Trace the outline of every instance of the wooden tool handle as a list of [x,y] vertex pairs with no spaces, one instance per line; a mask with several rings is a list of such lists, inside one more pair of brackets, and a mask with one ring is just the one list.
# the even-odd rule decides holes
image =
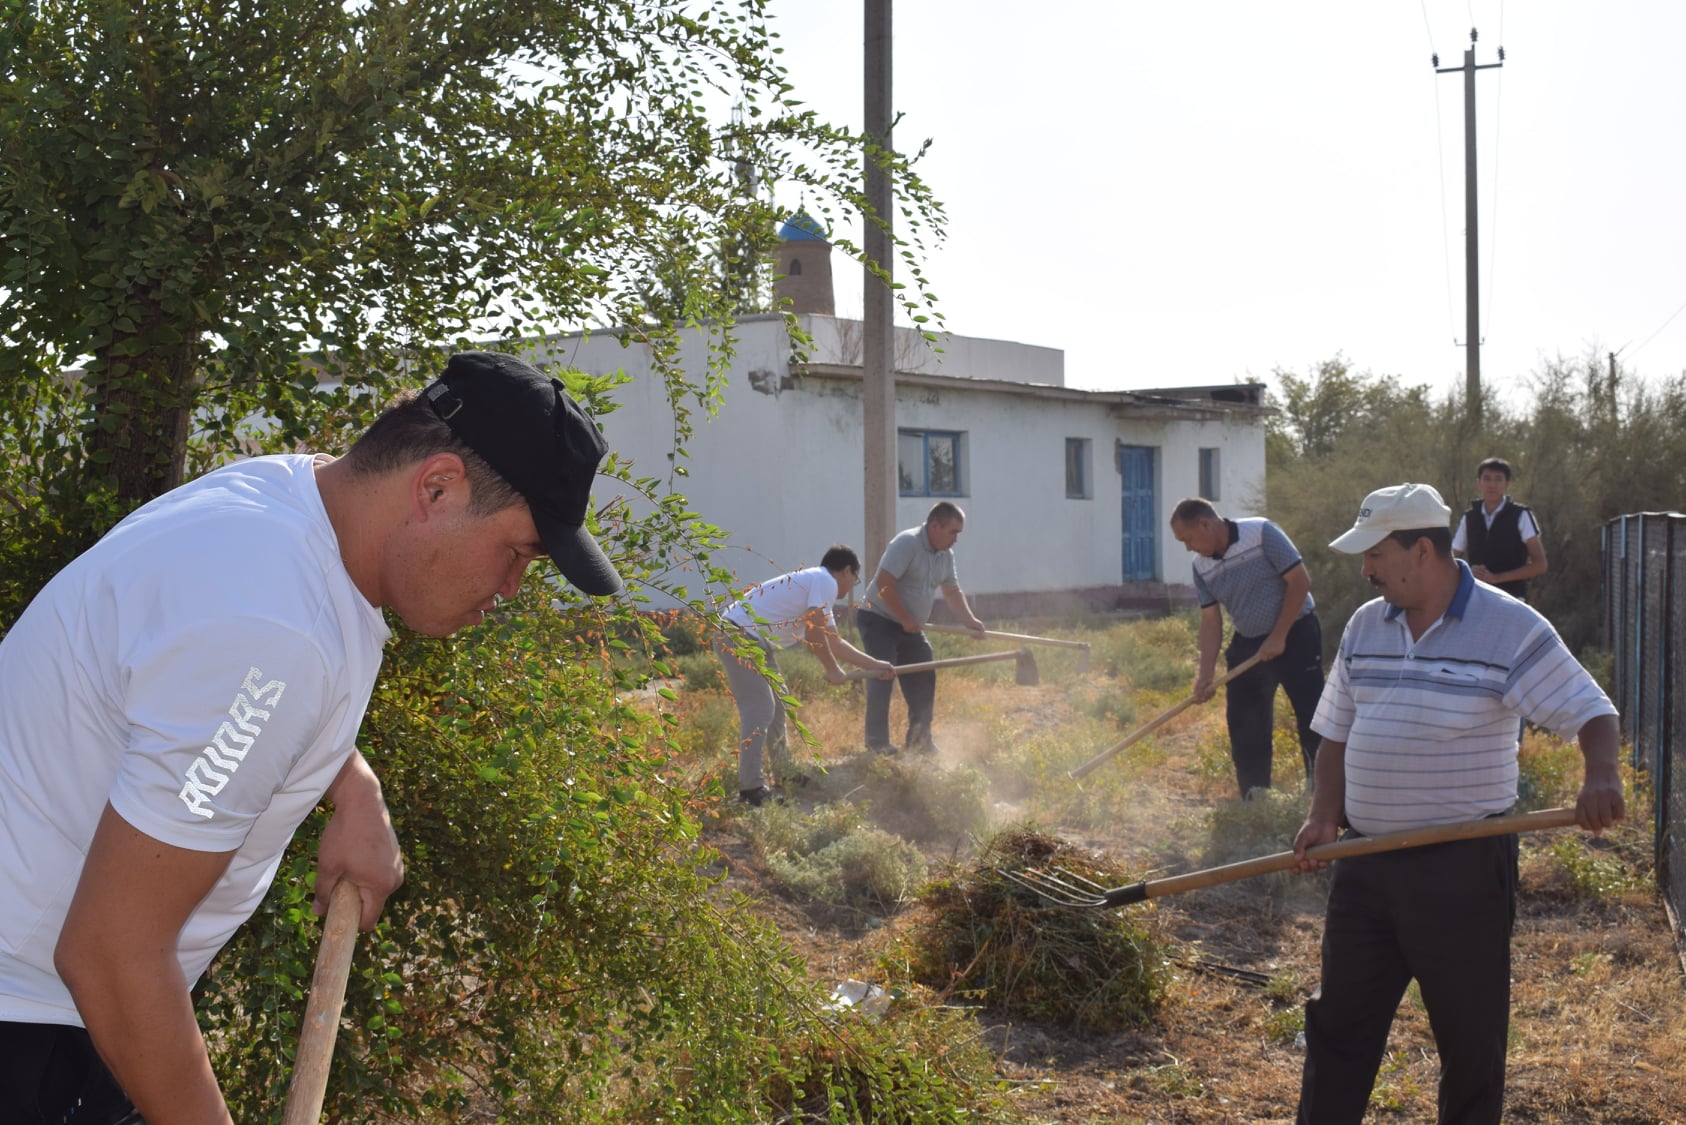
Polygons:
[[324,926],[283,1116],[283,1125],[317,1125],[321,1114],[361,913],[361,899],[356,886],[343,878],[334,888]]
[[[1074,781],[1082,778],[1140,739],[1168,722],[1197,701],[1193,694],[1161,713],[1100,753],[1092,759],[1067,774]],[[1229,670],[1212,685],[1214,691],[1258,663],[1261,655],[1255,654]]]
[[[982,635],[988,638],[1001,639],[1075,649],[1088,650],[1091,646],[1086,642],[991,630],[984,630]],[[961,626],[927,623],[923,630],[959,635],[978,636],[974,631]]]
[[[897,666],[894,670],[896,675],[933,670],[942,668],[1019,658],[1020,652],[1016,651],[993,653],[915,663]],[[845,678],[849,680],[876,678],[880,673],[867,669],[854,669],[845,673]]]
[[[1372,836],[1358,836],[1311,847],[1305,852],[1309,858],[1328,861],[1449,841],[1478,838],[1569,826],[1577,822],[1574,808],[1554,808],[1531,813],[1493,817],[1472,821],[1430,826]],[[1139,884],[1142,893],[1135,901],[1167,895],[1238,880],[1293,867],[1297,861],[1292,850]]]

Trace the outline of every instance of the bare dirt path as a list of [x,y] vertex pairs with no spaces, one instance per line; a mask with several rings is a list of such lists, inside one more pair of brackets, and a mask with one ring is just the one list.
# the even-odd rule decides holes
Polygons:
[[[1166,1001],[1149,1025],[1126,1033],[1094,1035],[1016,1020],[1001,1012],[980,1010],[978,1019],[1029,1120],[1075,1125],[1105,1122],[1289,1122],[1294,1118],[1303,1053],[1295,1043],[1301,1005],[1318,980],[1323,878],[1271,875],[1126,907],[1144,913],[1167,943],[1174,976]],[[1506,1122],[1520,1125],[1581,1122],[1686,1125],[1686,1024],[1680,967],[1656,894],[1613,876],[1608,890],[1588,891],[1552,847],[1571,831],[1525,839],[1520,919],[1514,943],[1513,1018]],[[708,832],[729,866],[728,887],[756,899],[820,980],[885,980],[880,956],[919,916],[917,904],[879,913],[800,901],[780,890],[729,816]],[[1063,832],[1145,872],[1200,867],[1198,827],[1228,794],[1215,793],[1196,765],[1202,742],[1216,737],[1222,717],[1213,709],[1167,728],[1165,762],[1142,786],[1141,815],[1115,825]],[[1413,989],[1401,1007],[1373,1098],[1370,1121],[1433,1121],[1437,1064],[1431,1033]],[[1065,693],[1051,688],[950,699],[938,769],[979,761],[993,724],[1042,729],[1067,720]],[[1649,844],[1644,814],[1600,844],[1564,854],[1644,856]],[[1002,794],[995,806],[1004,821],[1019,815],[1013,794]],[[950,845],[929,851],[933,865],[958,858]],[[819,729],[829,721],[821,708],[806,716]],[[848,754],[825,757],[847,770]],[[837,730],[859,721],[844,713]]]

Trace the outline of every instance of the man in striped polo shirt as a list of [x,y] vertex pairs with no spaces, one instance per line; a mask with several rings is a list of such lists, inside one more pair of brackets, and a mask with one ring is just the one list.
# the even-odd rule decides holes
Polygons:
[[1222,611],[1228,610],[1234,633],[1225,651],[1226,667],[1233,668],[1258,653],[1261,662],[1229,682],[1226,691],[1226,719],[1240,796],[1247,798],[1254,789],[1272,785],[1274,704],[1279,685],[1285,690],[1294,711],[1307,781],[1312,780],[1318,740],[1311,724],[1324,684],[1321,629],[1310,594],[1310,577],[1293,542],[1272,522],[1262,518],[1224,519],[1205,498],[1188,498],[1176,505],[1169,523],[1173,534],[1193,555],[1193,581],[1201,609],[1198,672],[1191,694],[1200,703],[1213,697],[1216,656],[1223,633]]
[[[1344,825],[1365,835],[1490,817],[1510,811],[1517,798],[1518,715],[1580,744],[1586,766],[1576,808],[1580,827],[1598,833],[1626,816],[1618,767],[1619,727],[1615,708],[1542,616],[1525,604],[1475,579],[1467,564],[1451,556],[1450,510],[1428,484],[1405,484],[1376,490],[1364,500],[1355,526],[1330,544],[1338,552],[1361,555],[1363,574],[1381,596],[1359,608],[1348,623],[1313,725],[1322,736],[1312,808],[1293,845],[1303,872],[1327,866],[1304,856],[1306,848],[1336,839]],[[1399,1002],[1412,978],[1417,979],[1440,1055],[1439,1122],[1497,1123],[1501,1120],[1509,1007],[1510,939],[1515,914],[1518,850],[1515,835],[1444,843],[1342,860],[1336,865],[1326,910],[1321,983],[1305,1006],[1306,1055],[1298,1120],[1302,1123],[1358,1122],[1363,1116]]]

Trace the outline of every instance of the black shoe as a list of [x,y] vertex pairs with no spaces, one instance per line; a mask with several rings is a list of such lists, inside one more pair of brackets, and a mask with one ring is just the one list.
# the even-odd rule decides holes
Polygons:
[[929,724],[919,724],[910,728],[904,745],[910,753],[927,754],[934,754],[936,749],[932,741]]
[[754,808],[760,808],[770,803],[780,805],[785,803],[784,798],[768,787],[763,785],[755,788],[740,790],[739,797],[739,802]]

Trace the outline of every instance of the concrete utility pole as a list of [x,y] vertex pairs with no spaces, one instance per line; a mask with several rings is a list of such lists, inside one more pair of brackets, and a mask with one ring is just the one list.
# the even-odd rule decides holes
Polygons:
[[1476,70],[1502,67],[1504,58],[1502,45],[1498,51],[1499,62],[1477,66],[1474,60],[1477,29],[1470,30],[1470,46],[1464,53],[1462,67],[1439,68],[1437,54],[1431,57],[1437,73],[1461,72],[1464,76],[1466,236],[1466,402],[1473,422],[1479,429],[1482,419],[1480,364],[1477,177],[1475,96],[1475,74]]
[[[863,269],[863,386],[865,518],[862,560],[864,576],[869,578],[894,534],[897,497],[893,298],[891,286],[868,266]],[[869,140],[889,152],[892,96],[892,0],[864,0],[864,130]],[[866,200],[884,227],[870,220],[865,223],[863,247],[867,259],[889,275],[894,271],[890,227],[894,199],[888,173],[872,155],[864,153]]]

